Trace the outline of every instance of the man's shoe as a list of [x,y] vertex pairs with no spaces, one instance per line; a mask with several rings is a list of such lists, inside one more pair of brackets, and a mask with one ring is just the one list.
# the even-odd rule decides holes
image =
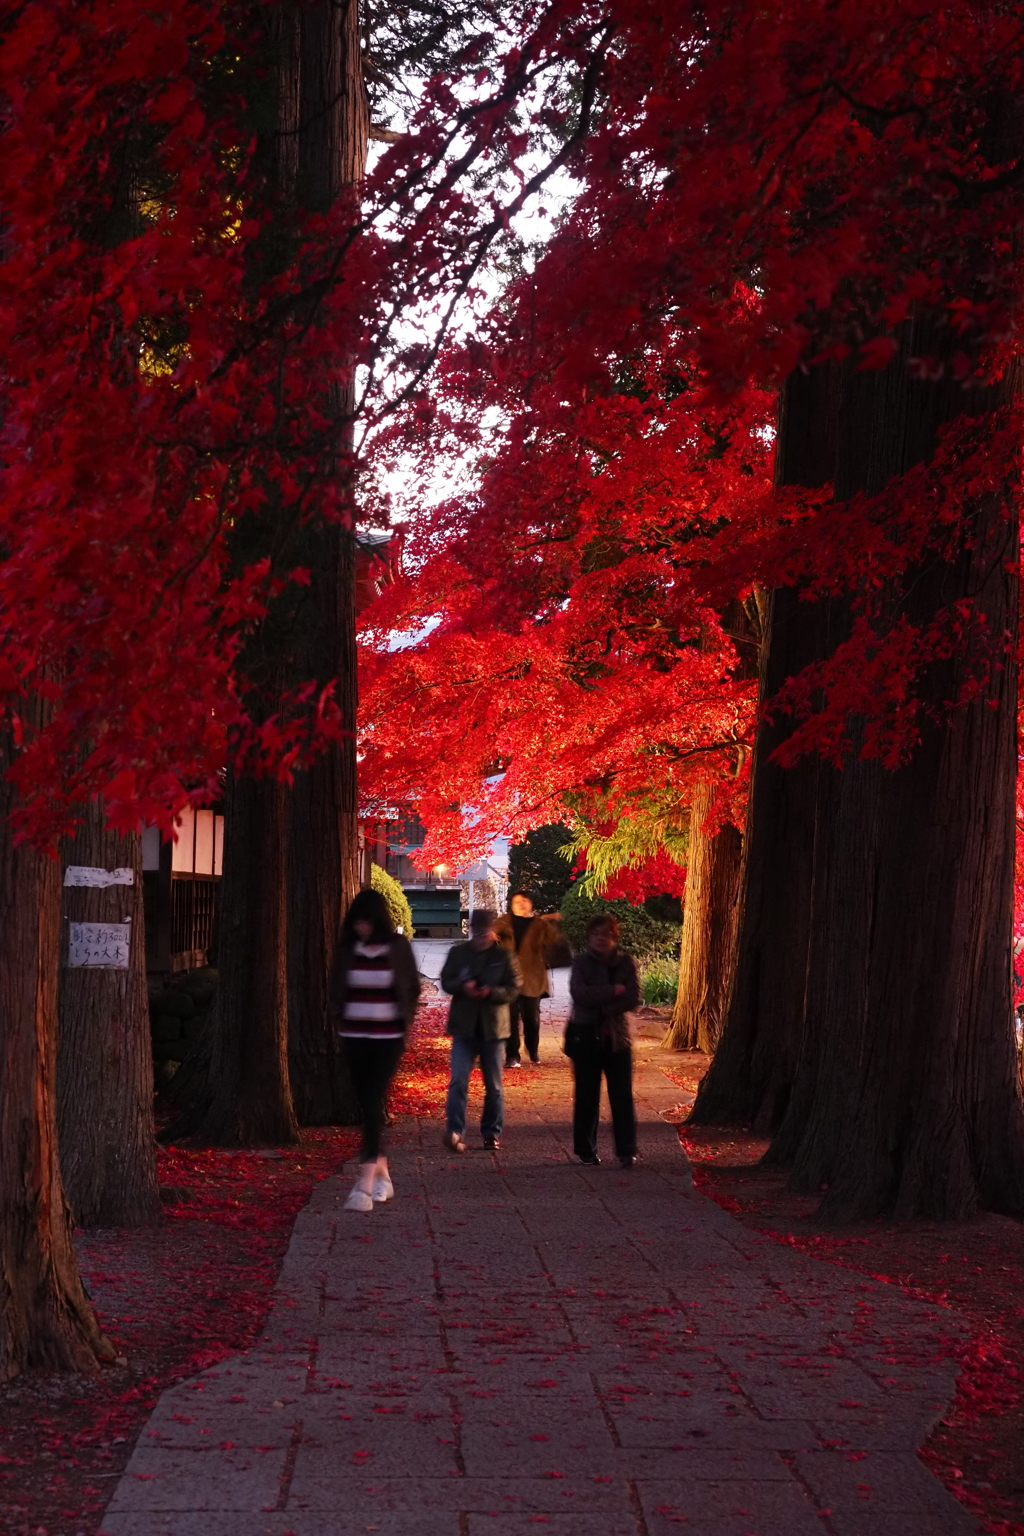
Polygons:
[[511,1069],[521,1069],[522,1065],[521,1059],[518,1056],[505,1061],[505,1066],[506,1070]]
[[578,1160],[581,1164],[589,1166],[595,1166],[600,1165],[601,1161],[600,1157],[595,1154],[591,1155],[581,1155],[577,1154]]
[[630,1169],[636,1166],[638,1159],[636,1154],[630,1154],[619,1157],[620,1166],[625,1169]]
[[374,1202],[383,1203],[394,1197],[394,1187],[389,1175],[378,1175],[374,1181],[372,1189],[372,1198]]
[[345,1203],[344,1209],[364,1213],[372,1212],[374,1202],[370,1193],[356,1186],[350,1193]]
[[483,1143],[484,1149],[490,1151],[496,1151],[500,1149],[500,1142],[499,1138],[494,1136],[484,1138]]
[[539,1055],[531,1054],[530,1059],[532,1064],[536,1065],[540,1065],[540,1060]]
[[443,1145],[451,1151],[457,1153],[464,1153],[466,1150],[466,1144],[462,1136],[455,1132],[451,1131],[447,1131],[443,1137]]

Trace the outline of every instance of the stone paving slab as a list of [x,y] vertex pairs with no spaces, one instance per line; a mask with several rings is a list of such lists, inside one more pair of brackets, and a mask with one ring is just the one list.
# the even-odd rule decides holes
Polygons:
[[[756,1236],[695,1192],[675,1130],[662,1116],[679,1104],[680,1090],[657,1069],[657,1050],[639,1049],[636,1084],[643,1163],[621,1171],[602,1130],[604,1166],[584,1169],[571,1158],[570,1076],[548,1016],[539,1068],[508,1075],[506,1132],[498,1155],[474,1146],[461,1158],[442,1149],[438,1122],[403,1125],[392,1136],[395,1201],[365,1216],[342,1210],[352,1173],[321,1181],[297,1221],[264,1333],[255,1348],[163,1393],[103,1517],[108,1536],[534,1536],[883,1536],[970,1536],[978,1525],[913,1454],[953,1396],[956,1369],[942,1354],[959,1328],[955,1315]],[[481,1094],[474,1087],[470,1115],[478,1117]]]

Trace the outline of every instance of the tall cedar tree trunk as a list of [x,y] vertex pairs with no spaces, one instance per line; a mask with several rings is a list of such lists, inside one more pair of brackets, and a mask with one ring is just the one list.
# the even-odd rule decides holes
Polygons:
[[[296,776],[288,792],[288,847],[287,860],[289,1067],[298,1120],[303,1124],[353,1123],[359,1116],[341,1060],[336,1056],[327,1003],[328,980],[341,917],[359,886],[356,749],[357,670],[355,632],[355,547],[353,514],[349,528],[312,518],[299,531],[294,560],[312,574],[294,614],[289,664],[295,682],[337,680],[336,700],[347,735]],[[326,210],[347,187],[357,188],[365,176],[369,125],[368,102],[363,81],[358,0],[336,5],[318,0],[301,10],[296,180],[299,200],[307,207]],[[345,421],[354,403],[351,379],[342,359],[337,380],[329,386],[329,410],[339,421],[338,441],[326,457],[325,474],[345,477],[349,510],[354,513],[351,425]]]
[[737,828],[728,823],[710,835],[703,828],[712,803],[714,787],[708,783],[698,788],[691,807],[685,899],[680,951],[679,984],[672,1020],[663,1044],[679,1050],[696,1050],[714,1054],[723,1028],[733,965],[743,837]]
[[[761,1133],[774,1132],[786,1111],[803,1034],[804,998],[810,918],[818,761],[809,757],[790,770],[779,767],[771,758],[793,729],[786,716],[763,721],[756,731],[743,851],[736,955],[725,1028],[715,1058],[699,1089],[690,1121],[696,1124],[751,1124]],[[776,483],[821,487],[834,479],[839,371],[826,364],[790,376],[781,404],[776,456]],[[804,601],[797,589],[781,589],[769,594],[762,617],[759,704],[763,709],[788,679],[822,654],[823,605]]]
[[228,775],[225,792],[225,853],[220,895],[219,980],[208,1087],[164,1135],[170,1140],[191,1136],[202,1142],[220,1145],[291,1145],[299,1141],[288,1077],[285,954],[285,791],[274,778]]
[[[287,1063],[285,791],[279,782],[229,768],[225,781],[224,859],[218,909],[218,989],[206,1038],[201,1043],[199,1069],[182,1098],[179,1116],[160,1134],[163,1141],[190,1139],[221,1145],[296,1144],[298,1133]],[[270,118],[257,138],[257,154],[277,215],[255,265],[257,282],[278,264],[292,237],[286,189],[294,183],[299,66],[298,13],[290,2],[267,11],[267,78],[270,84]],[[241,663],[253,686],[248,703],[254,719],[273,711],[280,694],[283,666],[278,618],[272,613],[246,641]],[[282,544],[280,530],[270,509],[241,521],[235,531],[236,557],[242,564],[265,556]]]
[[[357,851],[355,741],[354,541],[350,529],[311,518],[289,535],[280,520],[298,513],[284,507],[239,531],[249,557],[273,549],[278,569],[308,568],[312,581],[296,602],[291,587],[249,644],[248,667],[271,702],[289,684],[339,677],[338,701],[351,735],[288,787],[230,776],[226,793],[225,859],[220,908],[220,973],[209,1077],[164,1136],[236,1144],[251,1142],[293,1143],[298,1135],[291,1074],[294,1069],[304,1123],[328,1123],[356,1118],[334,1059],[327,1014],[327,979],[342,908],[356,888]],[[271,267],[289,242],[289,209],[328,206],[343,185],[363,178],[369,122],[362,83],[357,7],[351,0],[341,8],[317,0],[309,5],[282,4],[269,19],[275,82],[274,117],[262,151],[267,186],[278,210],[278,226],[264,254]],[[336,475],[352,436],[339,421],[338,431],[323,449],[323,473]],[[324,386],[332,412],[341,419],[350,403],[343,381]]]
[[[943,724],[927,718],[909,764],[892,773],[851,753],[841,769],[820,770],[805,1010],[805,1044],[773,1156],[793,1163],[792,1186],[807,1192],[828,1186],[822,1218],[842,1221],[890,1213],[964,1220],[978,1205],[1024,1213],[1024,1121],[1012,1023],[1012,923],[1014,878],[1019,534],[1013,484],[975,495],[958,548],[949,561],[933,554],[889,595],[890,607],[920,626],[964,598],[983,616],[994,659],[982,689]],[[940,425],[966,412],[981,417],[1008,397],[1012,380],[998,389],[966,391],[948,376],[935,383],[912,378],[906,359],[950,351],[952,341],[923,317],[904,333],[902,351],[884,373],[846,372],[837,455],[836,498],[875,492],[932,454]],[[935,716],[970,683],[973,659],[962,651],[930,667],[922,688]],[[850,618],[846,603],[829,603],[829,649],[845,636]]]
[[160,1213],[153,1110],[153,1070],[147,994],[142,877],[141,836],[109,830],[100,803],[92,801],[77,836],[63,840],[62,863],[111,869],[130,868],[135,883],[103,889],[66,887],[63,891],[65,920],[132,924],[128,970],[62,967],[59,992],[58,1111],[60,1162],[65,1191],[77,1225],[132,1227],[156,1222]]
[[[781,797],[799,810],[792,824],[796,857],[779,858],[780,817],[772,817],[771,775],[754,778],[750,844],[739,957],[728,1030],[693,1119],[748,1118],[778,1132],[768,1158],[793,1163],[792,1186],[808,1192],[828,1187],[820,1216],[839,1221],[885,1213],[963,1218],[982,1203],[1017,1213],[1024,1208],[1024,1119],[1012,1036],[1011,961],[1016,753],[1017,526],[1011,486],[976,498],[957,552],[949,562],[933,555],[888,595],[890,607],[920,625],[962,598],[976,605],[998,657],[981,692],[943,724],[928,721],[909,764],[892,773],[851,753],[841,770],[809,761],[788,772]],[[835,373],[825,367],[790,385],[786,403],[809,390],[818,397],[806,416],[837,424],[824,441],[834,448],[836,498],[875,491],[932,455],[939,426],[962,413],[991,411],[1010,389],[967,392],[950,378],[914,379],[906,363],[912,355],[942,355],[953,341],[922,318],[906,330],[899,354],[883,374],[844,369],[834,417]],[[828,655],[849,631],[850,604],[838,598],[806,610],[803,624],[812,654]],[[764,918],[782,914],[774,935],[789,964],[789,987],[773,1011],[764,1011]],[[968,680],[971,659],[960,654],[931,667],[922,687],[937,714]],[[780,594],[775,595],[766,697],[800,660],[775,625]],[[822,444],[813,444],[791,480],[810,484]]]
[[[76,838],[63,840],[62,863],[105,868],[131,868],[134,884],[102,889],[65,888],[63,913],[68,921],[131,921],[130,961],[127,971],[62,967],[59,988],[58,1107],[59,1151],[65,1192],[77,1224],[132,1227],[156,1222],[160,1214],[153,1111],[153,1071],[146,977],[145,938],[140,836],[109,831],[99,802],[91,802]],[[125,144],[117,171],[112,169],[112,198],[95,233],[108,250],[140,234],[138,143]],[[121,340],[131,359],[136,359],[137,341],[126,334]]]
[[[71,1221],[62,1186],[57,1149],[56,1114],[57,983],[60,945],[60,866],[54,858],[13,841],[10,824],[14,796],[6,777],[15,752],[9,735],[0,738],[0,1381],[27,1370],[88,1371],[114,1356],[113,1348],[101,1333],[81,1283],[71,1236]],[[30,703],[24,711],[28,727],[40,722]]]

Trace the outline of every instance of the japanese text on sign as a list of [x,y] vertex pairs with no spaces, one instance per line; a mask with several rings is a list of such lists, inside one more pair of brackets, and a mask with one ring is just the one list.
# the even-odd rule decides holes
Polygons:
[[135,882],[132,868],[116,868],[112,871],[90,866],[70,866],[65,870],[64,886],[70,887],[106,888],[115,885],[131,885]]
[[71,922],[69,928],[68,966],[127,969],[129,964],[130,938],[130,923],[112,924],[81,922]]

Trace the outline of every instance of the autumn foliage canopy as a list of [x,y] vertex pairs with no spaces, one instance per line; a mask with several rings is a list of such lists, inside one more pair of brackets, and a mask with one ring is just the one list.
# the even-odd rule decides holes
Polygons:
[[[352,419],[364,435],[406,407],[432,360],[449,315],[510,214],[530,193],[512,174],[527,145],[514,120],[522,96],[553,76],[552,112],[559,92],[595,76],[603,54],[590,58],[594,23],[546,14],[516,33],[517,48],[484,61],[479,45],[424,87],[409,130],[378,159],[365,184],[321,213],[283,203],[275,176],[274,6],[178,0],[147,10],[115,0],[21,6],[6,25],[0,343],[3,360],[2,697],[21,749],[16,766],[23,829],[43,840],[66,827],[89,794],[102,793],[113,822],[134,827],[140,817],[166,825],[186,796],[211,798],[227,760],[283,775],[340,728],[330,689],[276,687],[242,651],[291,584],[306,582],[309,572],[281,563],[290,530],[308,519],[352,519],[346,491]],[[473,198],[468,178],[486,156],[501,163],[505,183]],[[329,385],[343,373],[359,385],[350,411],[331,410]],[[49,722],[29,738],[19,701],[44,696]],[[419,315],[418,340],[394,339],[397,319]],[[573,129],[551,155],[555,169],[574,144]]]
[[[1009,638],[969,604],[954,603],[917,626],[886,599],[907,570],[956,546],[963,506],[1017,478],[1020,422],[1015,410],[977,417],[989,385],[1011,370],[1018,343],[1021,150],[1020,13],[1016,7],[815,4],[790,6],[609,6],[613,26],[600,120],[574,163],[580,193],[539,259],[512,282],[462,345],[450,347],[412,426],[426,461],[448,440],[479,445],[480,473],[470,495],[442,502],[413,520],[406,548],[408,570],[367,617],[365,783],[418,795],[432,833],[426,857],[467,853],[497,824],[514,833],[562,814],[660,816],[686,805],[698,780],[719,782],[716,815],[740,816],[757,689],[750,657],[759,637],[758,593],[796,583],[808,598],[851,593],[855,623],[836,652],[790,682],[775,704],[795,717],[785,761],[815,750],[838,762],[857,733],[857,751],[893,767],[914,749],[925,709],[917,686],[931,664],[956,649],[971,652],[975,681],[1002,664]],[[777,394],[790,372],[827,361],[848,372],[882,370],[900,360],[911,378],[953,378],[964,393],[965,416],[945,431],[937,455],[875,496],[836,502],[831,482],[817,490],[772,484]],[[417,645],[389,653],[388,632],[432,622]],[[909,340],[922,315],[930,321],[930,349],[915,354]],[[941,711],[966,703],[971,683]]]
[[[511,6],[422,88],[406,131],[376,157],[358,196],[277,236],[261,92],[268,7],[179,0],[150,11],[113,0],[23,6],[7,27],[0,333],[3,360],[2,691],[13,721],[27,692],[50,699],[50,720],[17,761],[26,828],[44,837],[66,824],[85,795],[101,791],[122,823],[168,819],[185,794],[209,795],[228,755],[281,774],[338,728],[329,689],[293,688],[268,715],[255,710],[240,647],[302,570],[283,567],[250,530],[351,514],[341,491],[339,421],[323,408],[325,373],[353,371],[363,517],[379,525],[388,514],[379,472],[397,464],[426,486],[467,458],[475,473],[413,511],[398,577],[364,614],[362,776],[367,807],[416,799],[431,831],[426,857],[465,858],[497,829],[513,834],[566,815],[674,817],[708,778],[720,785],[715,814],[739,818],[755,714],[759,592],[779,585],[853,594],[857,618],[848,640],[779,700],[800,722],[788,750],[842,754],[857,718],[859,750],[894,764],[912,749],[922,718],[917,681],[951,647],[972,649],[978,678],[1005,654],[1006,639],[963,603],[917,627],[883,600],[894,580],[957,538],[963,502],[1017,477],[1017,413],[961,418],[932,460],[871,499],[772,484],[777,392],[790,372],[828,358],[847,370],[882,370],[904,351],[915,319],[929,315],[934,346],[906,362],[911,373],[955,377],[968,399],[1007,373],[1018,344],[1022,19],[1016,6],[907,4],[668,5],[641,0]],[[571,177],[571,196],[544,250],[529,251],[514,224],[552,172]],[[422,633],[418,643],[392,649],[395,630]]]

